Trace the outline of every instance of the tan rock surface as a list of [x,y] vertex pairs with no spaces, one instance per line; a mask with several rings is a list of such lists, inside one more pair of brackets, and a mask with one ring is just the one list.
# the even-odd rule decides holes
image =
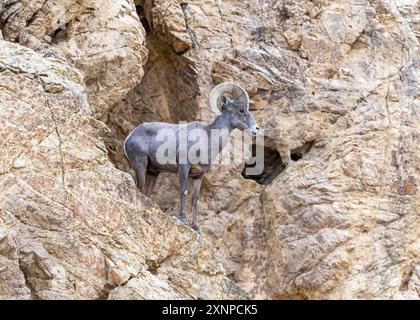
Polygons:
[[[242,297],[243,293],[225,275],[224,268],[215,260],[212,246],[192,230],[166,215],[137,191],[130,176],[114,168],[107,158],[105,147],[92,123],[97,122],[91,116],[92,110],[88,102],[84,87],[83,74],[71,66],[54,59],[47,59],[31,50],[10,42],[0,41],[0,122],[1,126],[0,193],[0,298],[15,299],[39,298],[44,299],[104,299],[112,291],[110,298],[117,298],[119,293],[128,298],[229,298]],[[135,297],[129,293],[135,289]]]
[[[217,1],[207,0],[175,1],[142,0],[130,1],[85,1],[39,0],[28,7],[26,1],[0,1],[0,24],[4,39],[32,48],[35,52],[0,40],[0,75],[2,151],[0,169],[0,283],[0,298],[102,298],[119,299],[244,297],[235,283],[253,298],[353,298],[420,299],[420,205],[419,186],[420,173],[419,72],[420,7],[416,0]],[[132,173],[122,151],[122,141],[135,126],[146,121],[213,120],[207,101],[212,86],[226,80],[235,80],[248,90],[252,101],[251,107],[265,133],[266,170],[257,182],[241,175],[245,163],[215,167],[205,178],[199,208],[204,238],[200,238],[168,215],[178,212],[178,178],[174,175],[160,176],[152,199],[165,213],[136,191],[131,177],[113,167],[106,154],[119,169]]]
[[143,72],[142,65],[147,59],[147,51],[143,44],[145,34],[135,10],[134,3],[130,0],[88,0],[84,1],[74,0],[51,0],[17,1],[3,0],[0,4],[0,21],[3,25],[5,40],[18,42],[39,52],[47,52],[51,55],[61,55],[85,74],[85,80],[89,102],[94,109],[95,117],[102,118],[106,116],[108,110],[125,96],[125,94],[139,82]]
[[[247,89],[253,101],[251,107],[265,131],[265,140],[270,156],[278,152],[281,156],[276,170],[282,172],[268,185],[259,185],[240,176],[244,165],[217,167],[205,177],[200,206],[200,217],[206,236],[212,240],[218,256],[232,278],[254,298],[419,298],[419,177],[419,72],[419,7],[417,1],[265,1],[259,2],[198,0],[185,2],[183,10],[188,12],[188,27],[195,45],[181,55],[177,54],[168,38],[150,30],[147,36],[147,46],[151,53],[143,80],[110,114],[108,121],[112,133],[105,139],[112,160],[123,170],[131,171],[120,150],[123,138],[140,122],[156,120],[171,121],[201,119],[212,120],[207,103],[208,93],[214,85],[226,80],[236,80]],[[177,176],[166,175],[159,178],[157,189],[152,197],[166,213],[177,213]],[[158,5],[154,9],[139,2],[146,14],[151,10],[158,16],[165,16]],[[184,92],[201,93],[184,99]]]

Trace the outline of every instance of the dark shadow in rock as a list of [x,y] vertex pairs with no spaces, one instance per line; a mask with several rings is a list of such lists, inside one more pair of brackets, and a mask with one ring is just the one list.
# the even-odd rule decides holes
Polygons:
[[255,167],[256,163],[255,157],[256,157],[257,144],[256,146],[255,142],[252,146],[252,155],[251,159],[254,159],[252,162],[246,163],[244,168],[242,172],[242,176],[246,179],[251,179],[262,185],[267,185],[271,183],[278,175],[284,171],[286,167],[281,158],[279,153],[276,149],[266,146],[263,147],[264,153],[264,167],[262,173],[255,175],[247,175],[247,169]]
[[309,152],[312,147],[314,143],[314,141],[309,141],[302,145],[302,146],[295,149],[291,150],[291,158],[293,161],[297,161],[301,159],[302,159],[303,156]]
[[137,5],[136,8],[137,16],[138,14],[141,23],[146,32],[146,34],[149,34],[151,29],[148,21],[147,20],[143,7],[141,5]]
[[[252,149],[252,155],[249,161],[246,163],[242,172],[242,176],[246,179],[251,179],[262,185],[268,185],[279,175],[286,169],[286,165],[283,162],[279,153],[275,147],[266,139],[264,147],[260,147],[263,151],[264,166],[263,171],[259,174],[255,175],[247,174],[247,169],[255,167],[256,163],[256,155],[257,145],[253,142]],[[291,157],[292,161],[296,161],[301,160],[303,156],[309,152],[313,145],[315,141],[310,141],[297,148],[291,150]]]

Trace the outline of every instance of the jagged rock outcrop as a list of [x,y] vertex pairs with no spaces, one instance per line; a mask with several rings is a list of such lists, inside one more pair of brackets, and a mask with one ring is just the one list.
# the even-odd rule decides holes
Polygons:
[[147,61],[147,51],[144,46],[145,30],[141,27],[132,0],[87,0],[83,1],[75,0],[41,0],[27,1],[3,0],[0,4],[0,23],[2,27],[5,40],[18,42],[39,52],[45,52],[49,55],[62,56],[70,63],[85,73],[85,81],[89,102],[92,107],[96,118],[104,118],[111,107],[122,99],[128,91],[138,83],[143,74],[142,64]]
[[[202,1],[168,2],[169,10],[162,10],[160,3],[153,7],[140,1],[138,11],[143,13],[148,28],[147,47],[151,51],[144,80],[123,99],[110,114],[108,121],[112,133],[105,139],[112,160],[124,171],[131,171],[120,150],[123,138],[140,122],[157,120],[174,121],[212,118],[207,102],[208,93],[214,85],[226,80],[236,81],[247,89],[253,101],[251,108],[265,131],[267,171],[257,183],[240,175],[245,164],[216,167],[205,178],[200,205],[200,218],[205,234],[215,245],[218,257],[232,278],[254,298],[419,298],[419,216],[420,212],[418,188],[420,174],[419,159],[419,23],[420,9],[416,1],[356,0],[328,1],[264,1],[256,3],[237,1]],[[177,177],[168,175],[159,179],[153,199],[168,213],[176,213]],[[174,25],[179,12],[176,3],[183,8],[192,45],[180,55],[173,46],[176,36],[162,26]],[[158,28],[151,22],[150,15],[159,18]],[[194,92],[190,99],[182,98],[185,92]]]
[[161,299],[166,298],[242,298],[244,294],[225,274],[224,268],[215,258],[211,244],[175,219],[168,216],[137,191],[130,176],[116,169],[110,162],[97,128],[98,121],[92,117],[94,109],[88,102],[83,73],[63,61],[47,57],[21,45],[0,40],[0,121],[1,125],[0,190],[0,299],[74,299],[137,298]]

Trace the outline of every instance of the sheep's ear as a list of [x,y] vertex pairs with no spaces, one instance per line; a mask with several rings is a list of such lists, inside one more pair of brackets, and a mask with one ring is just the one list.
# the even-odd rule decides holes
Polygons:
[[227,97],[223,96],[221,98],[222,100],[221,111],[224,111],[226,109],[229,99]]

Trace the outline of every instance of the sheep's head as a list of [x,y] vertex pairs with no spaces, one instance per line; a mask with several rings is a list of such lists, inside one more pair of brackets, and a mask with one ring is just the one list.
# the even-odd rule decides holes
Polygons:
[[242,130],[249,129],[255,136],[258,132],[259,128],[254,117],[249,111],[249,97],[246,91],[238,85],[232,82],[226,82],[218,85],[213,89],[210,95],[210,105],[213,111],[218,115],[222,114],[224,116],[229,120],[232,127]]

